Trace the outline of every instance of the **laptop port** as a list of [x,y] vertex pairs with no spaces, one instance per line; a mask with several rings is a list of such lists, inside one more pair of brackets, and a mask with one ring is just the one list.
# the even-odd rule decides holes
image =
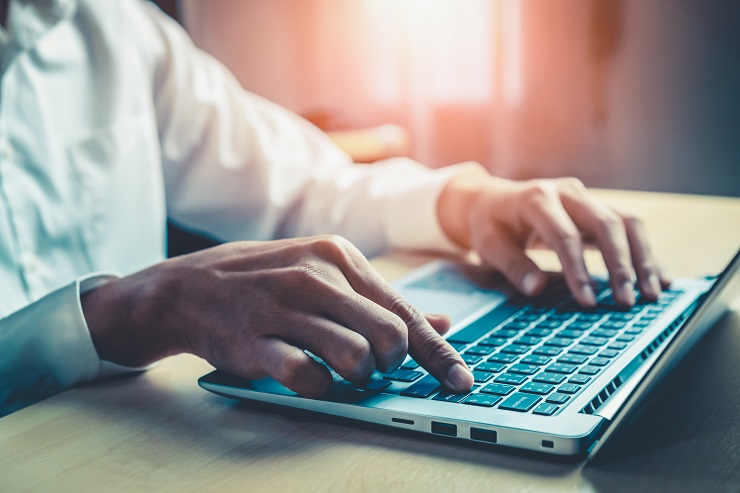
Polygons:
[[392,421],[396,423],[411,425],[414,425],[414,421],[412,420],[400,418],[394,418],[396,417],[392,418]]
[[470,428],[470,438],[474,440],[492,443],[497,443],[497,432],[492,430],[488,430],[475,428]]
[[435,434],[448,436],[455,437],[457,436],[457,426],[452,424],[436,422],[432,421],[431,426],[431,431]]
[[542,442],[542,446],[545,448],[550,448],[550,449],[554,448],[554,442],[549,440],[543,440]]

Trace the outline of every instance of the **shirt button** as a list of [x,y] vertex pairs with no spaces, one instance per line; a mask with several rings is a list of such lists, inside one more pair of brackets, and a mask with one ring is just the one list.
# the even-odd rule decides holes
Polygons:
[[39,271],[41,267],[41,261],[39,257],[32,253],[26,252],[21,255],[21,260],[27,272],[33,274]]
[[0,140],[0,159],[3,160],[9,160],[7,161],[13,160],[14,156],[14,152],[12,146],[8,141],[3,139],[4,140]]

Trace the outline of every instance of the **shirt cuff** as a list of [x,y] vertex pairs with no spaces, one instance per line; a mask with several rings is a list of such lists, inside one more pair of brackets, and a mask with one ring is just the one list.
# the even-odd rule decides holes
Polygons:
[[454,242],[443,232],[437,213],[437,202],[444,187],[453,177],[472,169],[482,169],[481,164],[471,161],[441,168],[416,175],[412,184],[408,183],[403,193],[393,196],[388,202],[385,211],[384,223],[386,228],[386,236],[392,248],[434,251],[444,253],[463,254],[468,251]]

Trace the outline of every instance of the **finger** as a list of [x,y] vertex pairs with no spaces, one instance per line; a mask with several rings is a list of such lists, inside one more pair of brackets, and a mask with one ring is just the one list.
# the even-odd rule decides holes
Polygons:
[[594,236],[603,258],[609,274],[609,280],[615,300],[621,305],[632,306],[635,302],[635,295],[632,279],[633,266],[630,256],[630,247],[623,220],[616,213],[587,196],[585,191],[567,192],[563,195],[563,203],[567,211],[571,216],[578,227]]
[[456,351],[441,337],[418,310],[405,300],[386,283],[358,250],[344,240],[336,242],[341,252],[334,252],[329,256],[340,269],[355,292],[394,314],[402,320],[407,329],[409,354],[438,380],[448,388],[459,391],[469,390],[473,383],[472,374]]
[[583,245],[578,229],[564,208],[558,196],[552,193],[542,193],[539,200],[535,201],[533,207],[527,208],[524,212],[524,216],[536,232],[556,253],[562,265],[564,276],[571,292],[578,302],[584,306],[593,306],[597,303],[583,256]]
[[638,285],[641,292],[648,300],[653,301],[657,300],[662,290],[670,286],[670,280],[661,270],[658,266],[651,251],[645,230],[642,221],[631,216],[621,215],[624,224],[629,244],[632,260],[638,280]]
[[388,372],[398,367],[404,360],[408,350],[407,328],[404,322],[393,313],[354,291],[349,284],[345,290],[334,286],[326,285],[328,292],[321,296],[320,309],[326,316],[350,330],[360,335],[369,345],[374,364],[381,372]]
[[500,271],[507,279],[523,293],[528,296],[535,296],[540,293],[547,283],[547,279],[545,275],[514,240],[511,234],[500,226],[489,225],[488,229],[478,241],[482,244],[476,248],[483,261]]
[[333,321],[317,316],[311,316],[307,315],[295,330],[282,331],[281,336],[289,343],[299,347],[307,349],[324,360],[328,365],[344,378],[355,383],[362,383],[366,381],[376,368],[375,358],[369,342],[361,335]]
[[424,316],[432,327],[438,334],[442,335],[446,334],[449,330],[451,326],[451,320],[449,315],[443,314],[425,314]]
[[316,398],[325,394],[332,383],[331,373],[323,366],[315,361],[300,349],[276,338],[260,338],[257,349],[264,370],[274,379],[284,386],[306,397]]

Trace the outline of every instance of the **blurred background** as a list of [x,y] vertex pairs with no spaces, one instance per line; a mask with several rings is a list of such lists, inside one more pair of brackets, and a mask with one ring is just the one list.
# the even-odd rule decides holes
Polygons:
[[477,160],[497,175],[514,178],[576,175],[589,186],[740,196],[740,2],[729,0],[252,0],[178,0],[162,4],[187,28],[195,43],[230,67],[244,87],[306,116],[327,131],[341,131],[395,124],[388,138],[397,140],[394,153],[406,153],[433,168],[467,160]]

